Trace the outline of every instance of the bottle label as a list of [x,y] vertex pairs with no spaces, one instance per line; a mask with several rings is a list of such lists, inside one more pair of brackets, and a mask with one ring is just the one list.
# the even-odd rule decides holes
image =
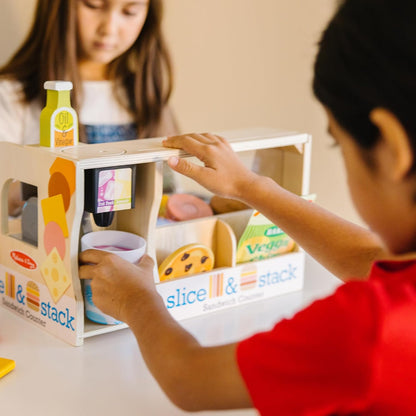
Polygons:
[[50,136],[53,141],[53,147],[61,147],[72,146],[77,144],[78,140],[77,121],[77,117],[75,112],[72,108],[66,107],[61,107],[52,114],[51,121],[51,134]]

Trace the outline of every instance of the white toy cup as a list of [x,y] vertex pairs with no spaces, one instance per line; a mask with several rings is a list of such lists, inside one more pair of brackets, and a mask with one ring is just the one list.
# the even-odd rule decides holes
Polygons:
[[[146,248],[146,240],[135,234],[114,230],[103,230],[86,234],[81,237],[81,251],[92,249],[97,249],[113,253],[132,263],[136,262],[144,255]],[[102,312],[94,305],[92,299],[91,280],[84,280],[84,299],[86,315],[90,320],[102,324],[119,324],[121,322]]]

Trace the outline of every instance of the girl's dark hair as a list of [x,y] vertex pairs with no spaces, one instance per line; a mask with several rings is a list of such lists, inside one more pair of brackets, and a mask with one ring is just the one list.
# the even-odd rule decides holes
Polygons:
[[381,107],[388,109],[398,117],[409,135],[414,151],[416,147],[416,116],[414,112],[416,93],[416,22],[416,0],[344,0],[322,36],[315,64],[313,87],[316,96],[330,111],[339,124],[350,134],[363,149],[369,149],[377,143],[379,136],[378,128],[369,121],[369,114],[374,108]]
[[[78,55],[79,51],[77,31],[77,0],[38,0],[33,23],[26,40],[4,67],[0,69],[0,76],[14,78],[23,84],[22,98],[26,103],[37,99],[42,105],[46,96],[43,85],[46,80],[69,80],[73,82],[72,105],[78,111],[82,98],[82,82],[78,69]],[[170,58],[161,32],[162,0],[150,0],[148,14],[142,30],[134,45],[124,54],[109,64],[109,74],[118,86],[123,85],[129,100],[129,110],[133,115],[137,124],[139,137],[150,137],[156,132],[161,120],[162,112],[169,99],[172,88],[172,70]]]

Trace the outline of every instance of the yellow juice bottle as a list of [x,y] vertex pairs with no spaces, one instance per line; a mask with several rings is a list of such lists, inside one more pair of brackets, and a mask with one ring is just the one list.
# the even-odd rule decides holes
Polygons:
[[78,142],[78,119],[75,110],[71,107],[70,98],[70,90],[72,90],[72,82],[66,81],[48,81],[44,83],[44,87],[47,91],[47,96],[46,105],[41,112],[40,119],[40,145],[47,147],[63,147],[76,145]]

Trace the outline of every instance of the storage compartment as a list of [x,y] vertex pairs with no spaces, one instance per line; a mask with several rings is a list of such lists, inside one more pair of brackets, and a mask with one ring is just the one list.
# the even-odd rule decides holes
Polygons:
[[299,251],[261,261],[241,264],[231,268],[221,268],[197,275],[177,279],[157,284],[157,289],[164,301],[169,312],[177,319],[183,319],[250,302],[257,301],[278,295],[302,289],[303,285],[305,253]]
[[164,299],[166,305],[171,314],[177,319],[182,319],[274,296],[296,290],[300,290],[303,286],[304,266],[304,253],[296,249],[290,253],[259,261],[236,264],[236,253],[237,243],[242,234],[253,211],[249,209],[191,221],[166,225],[156,228],[156,254],[158,265],[171,253],[180,247],[192,243],[198,243],[206,245],[213,250],[215,257],[215,264],[213,270],[202,273],[160,282],[157,286],[158,291]]
[[176,223],[158,227],[155,233],[156,257],[158,266],[172,253],[181,247],[190,244],[202,244],[210,248],[214,254],[215,261],[214,264],[214,269],[224,267],[234,267],[236,263],[236,240],[235,235],[231,227],[224,221],[213,216],[186,222]]

